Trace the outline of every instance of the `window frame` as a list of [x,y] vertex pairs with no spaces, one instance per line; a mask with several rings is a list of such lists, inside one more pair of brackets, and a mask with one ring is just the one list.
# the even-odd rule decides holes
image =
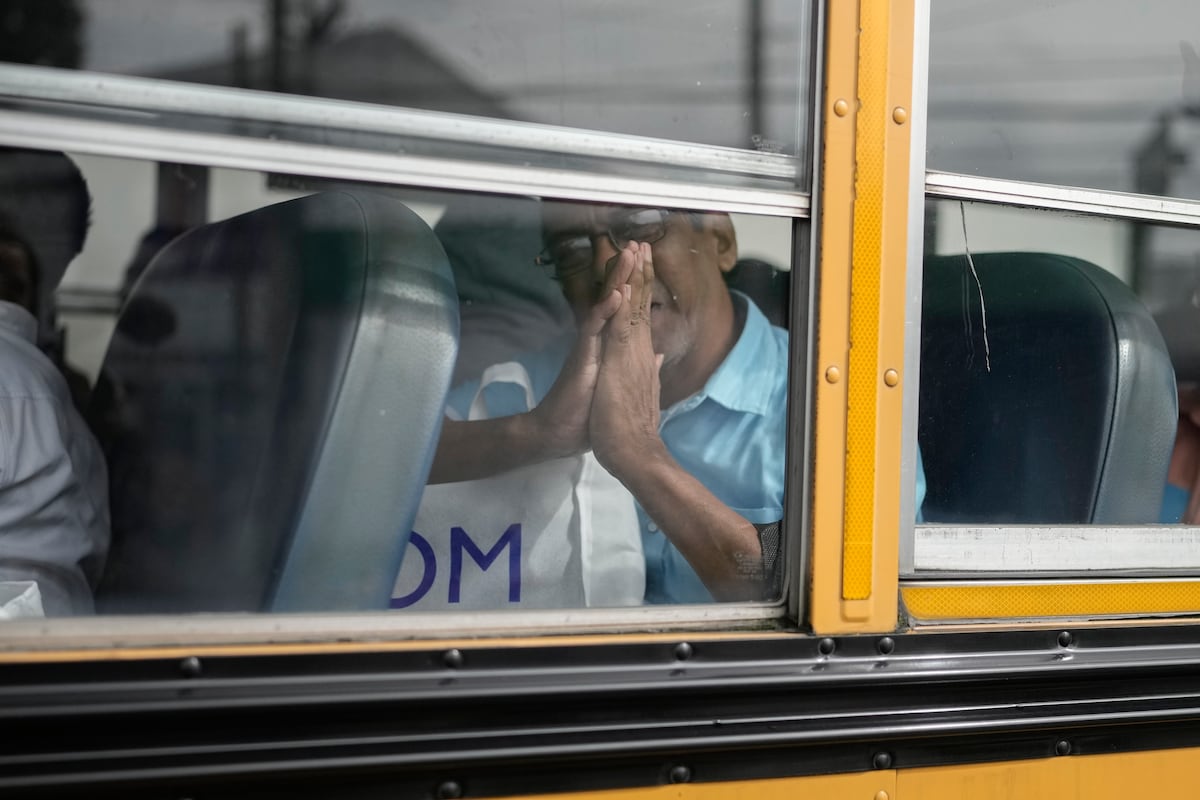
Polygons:
[[[819,147],[799,157],[451,114],[51,68],[0,64],[0,94],[12,109],[0,116],[0,140],[7,144],[91,155],[407,186],[744,213],[792,219],[794,309],[810,306],[816,239],[808,234],[811,215],[810,193],[802,187],[780,188],[782,181],[817,173]],[[784,528],[786,566],[783,598],[770,602],[604,609],[422,614],[390,611],[345,613],[104,617],[93,619],[12,620],[5,623],[0,652],[43,652],[82,649],[208,645],[270,646],[283,644],[585,634],[662,630],[735,630],[794,627],[803,614],[806,541],[807,449],[811,416],[805,372],[816,320],[807,312],[790,332],[787,479]],[[384,148],[266,139],[205,130],[180,115],[204,115],[234,127],[243,121],[366,131],[396,145],[430,137],[431,128],[452,143],[485,141],[484,155],[398,155]],[[800,104],[801,126],[819,132],[816,108],[820,91],[822,2],[809,3],[807,95]],[[512,164],[512,154],[531,151],[582,156],[582,167],[558,168]],[[644,179],[619,175],[628,163],[676,166],[700,180],[686,180],[668,172]],[[729,176],[748,178],[749,185],[729,184]]]
[[[899,567],[902,604],[929,608],[931,596],[941,603],[937,614],[908,612],[906,619],[914,628],[965,623],[1022,624],[1053,620],[1083,621],[1155,617],[1159,619],[1200,616],[1200,581],[1200,560],[1191,541],[1200,530],[1155,524],[1133,526],[989,525],[906,524],[902,525]],[[913,183],[915,231],[928,199],[975,202],[1088,217],[1179,226],[1200,231],[1200,201],[1172,196],[1159,196],[929,170]],[[920,354],[920,275],[924,250],[912,250],[909,257],[916,290],[910,297],[910,353]],[[1120,542],[1135,536],[1140,550],[1138,563],[1120,562],[1123,546],[1117,555],[1097,549]],[[913,442],[912,456],[904,459],[915,473],[917,412],[915,396],[905,415],[906,442]],[[1070,602],[1072,590],[1092,593],[1090,602]],[[979,599],[991,596],[992,609],[979,614]],[[995,564],[1006,561],[1017,566],[1010,570],[997,569]],[[912,489],[916,477],[905,475],[904,486]],[[931,0],[917,3],[928,11]],[[989,554],[981,559],[980,546]]]
[[[911,533],[905,532],[899,567],[903,585],[971,577],[980,581],[1037,579],[1056,580],[1116,579],[1125,577],[1182,579],[1200,574],[1200,562],[1190,541],[1198,532],[1184,528],[1151,523],[1134,526],[935,524],[914,524]],[[1175,226],[1200,231],[1200,201],[1067,186],[1059,186],[931,171],[925,177],[924,198],[980,203],[1032,211],[1069,212],[1071,216]],[[1140,535],[1143,551],[1141,561],[1135,565],[1109,558],[1094,549],[1129,535]],[[970,568],[966,550],[979,547],[980,533],[987,531],[989,550],[995,557],[1003,549],[1003,559],[1020,566],[1011,570],[995,569],[996,558],[976,560],[990,566]],[[1061,548],[1046,540],[1054,533],[1069,535],[1070,541]],[[916,417],[906,418],[915,439]],[[1147,604],[1147,613],[1154,613],[1155,605]],[[912,302],[919,308],[919,296]],[[1003,611],[994,616],[1004,618]]]

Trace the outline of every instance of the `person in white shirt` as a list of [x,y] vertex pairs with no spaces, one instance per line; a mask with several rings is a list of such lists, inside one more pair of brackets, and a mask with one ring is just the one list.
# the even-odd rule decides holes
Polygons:
[[49,616],[85,614],[94,612],[93,593],[110,544],[107,472],[103,456],[96,440],[75,407],[63,373],[37,346],[39,282],[42,277],[35,252],[11,227],[11,221],[0,219],[0,585],[35,584],[44,613]]

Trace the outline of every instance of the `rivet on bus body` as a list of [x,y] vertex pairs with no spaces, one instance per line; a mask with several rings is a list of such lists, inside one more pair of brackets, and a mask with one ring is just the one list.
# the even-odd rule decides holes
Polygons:
[[460,784],[454,781],[447,781],[440,784],[437,788],[436,795],[439,800],[457,800],[463,796],[463,790]]
[[893,119],[895,123],[902,125],[908,120],[908,113],[906,109],[898,106],[893,111]]
[[689,659],[693,654],[693,648],[688,642],[683,642],[676,645],[674,649],[674,655],[677,660],[684,661]]
[[464,659],[462,652],[457,649],[452,649],[445,652],[443,656],[443,661],[445,666],[452,669],[457,669],[463,667]]
[[884,374],[884,382],[889,387],[893,387],[897,386],[900,380],[899,373],[894,369],[887,369]]
[[836,366],[829,366],[825,372],[825,378],[828,383],[835,384],[840,380],[840,369]]
[[1059,740],[1055,746],[1055,753],[1060,756],[1070,755],[1072,748],[1071,743],[1066,740]]
[[849,105],[845,99],[839,99],[834,103],[833,108],[834,112],[837,116],[842,117],[846,116],[849,110]]
[[875,794],[874,800],[889,800],[889,793],[885,790],[880,790]]
[[674,784],[687,783],[691,781],[692,775],[690,768],[684,765],[676,765],[669,772],[669,781]]
[[872,762],[874,769],[890,769],[893,763],[891,754],[886,752],[879,752],[874,755]]

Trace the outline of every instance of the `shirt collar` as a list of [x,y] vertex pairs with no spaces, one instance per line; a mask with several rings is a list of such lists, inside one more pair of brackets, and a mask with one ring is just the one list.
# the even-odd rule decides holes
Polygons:
[[5,301],[0,301],[0,327],[3,331],[26,340],[32,343],[36,342],[37,322],[30,312],[17,304]]
[[773,351],[776,345],[770,324],[754,302],[740,292],[730,291],[735,303],[740,303],[745,310],[745,321],[741,332],[734,346],[706,383],[698,397],[711,399],[730,410],[764,415],[770,410],[771,394],[764,386],[764,382],[772,380],[777,370],[778,355]]

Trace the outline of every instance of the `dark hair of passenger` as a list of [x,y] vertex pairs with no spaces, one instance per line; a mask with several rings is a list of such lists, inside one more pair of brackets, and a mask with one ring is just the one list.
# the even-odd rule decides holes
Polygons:
[[0,147],[0,213],[34,252],[40,254],[41,268],[66,268],[47,263],[42,243],[53,244],[55,249],[74,257],[82,249],[91,220],[91,196],[85,179],[76,164],[63,152],[12,147]]

